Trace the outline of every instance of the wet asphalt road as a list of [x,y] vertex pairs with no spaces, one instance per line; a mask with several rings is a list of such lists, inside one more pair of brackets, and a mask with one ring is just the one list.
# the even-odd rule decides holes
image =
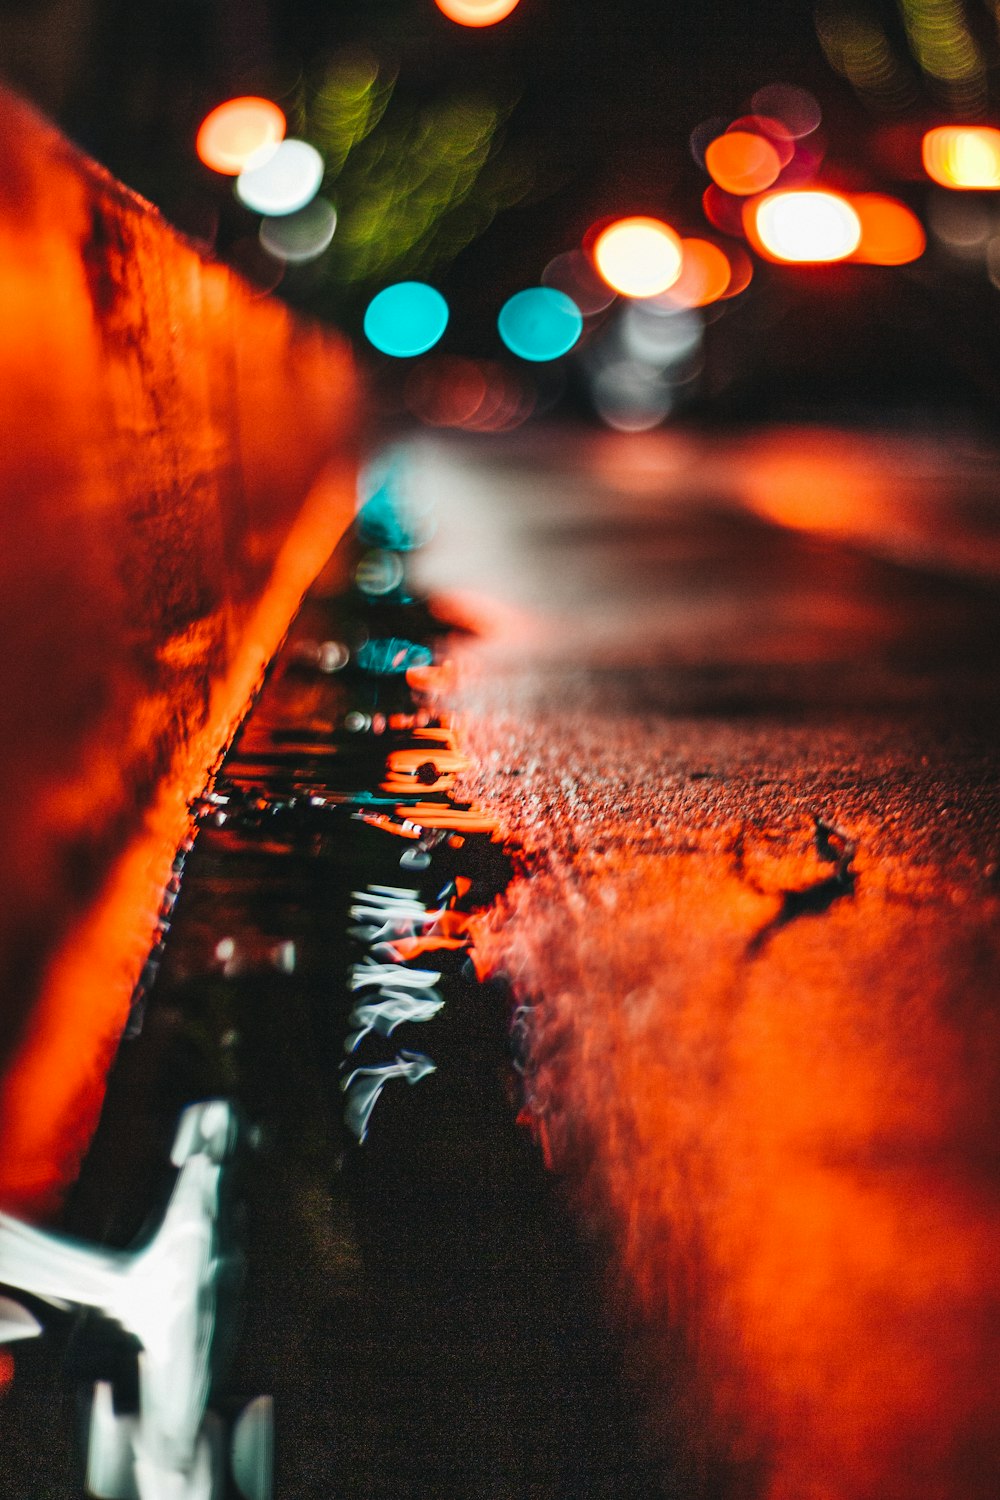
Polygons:
[[439,532],[419,564],[425,585],[477,623],[481,635],[456,651],[457,679],[443,698],[477,767],[461,784],[493,809],[526,855],[478,947],[525,1007],[535,1132],[606,1253],[606,1283],[668,1493],[739,1500],[985,1500],[999,1492],[997,1097],[1000,853],[997,651],[1000,643],[1000,454],[978,434],[786,428],[736,434],[518,433],[490,444],[418,441],[412,455],[424,489],[439,500]]
[[[276,1395],[278,1500],[415,1499],[976,1500],[997,1494],[997,918],[1000,901],[997,764],[1000,525],[995,455],[983,441],[787,429],[737,435],[526,433],[483,443],[413,441],[404,454],[414,491],[437,504],[438,532],[415,566],[439,609],[473,622],[427,711],[454,717],[472,764],[458,788],[501,819],[514,878],[486,836],[410,878],[430,903],[449,874],[469,875],[479,982],[443,955],[443,1016],[404,1037],[436,1058],[435,1075],[380,1102],[368,1141],[358,1150],[341,1125],[351,891],[367,881],[401,882],[401,839],[328,807],[218,825],[207,808],[138,1034],[120,1053],[99,1132],[65,1216],[76,1233],[125,1245],[148,1213],[177,1109],[186,1099],[226,1091],[264,1128],[248,1174],[248,1306],[227,1399]],[[392,612],[362,634],[322,592],[306,608],[225,773],[271,796],[378,787],[388,749],[410,744],[407,727],[371,732],[371,714],[413,709],[389,681],[302,672],[302,642],[418,636],[418,621]],[[60,1362],[82,1358],[66,1328],[21,1350],[1,1412],[0,1477],[15,1500],[75,1500],[74,1394]],[[505,1030],[514,1005],[515,1056],[527,1062],[524,1121]]]

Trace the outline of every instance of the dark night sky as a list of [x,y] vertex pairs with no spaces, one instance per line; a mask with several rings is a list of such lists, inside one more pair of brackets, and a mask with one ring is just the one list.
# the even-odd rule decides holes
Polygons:
[[[624,212],[660,212],[688,233],[704,227],[698,200],[707,180],[690,157],[691,128],[710,117],[744,114],[754,89],[779,80],[808,86],[822,102],[829,144],[826,177],[853,173],[852,186],[895,188],[879,180],[870,160],[871,123],[820,53],[812,6],[803,0],[713,0],[699,5],[650,0],[527,0],[500,26],[472,31],[447,22],[430,0],[94,0],[0,0],[0,59],[8,76],[114,173],[158,204],[175,224],[226,253],[232,239],[257,231],[233,201],[230,185],[199,165],[192,150],[197,124],[212,105],[237,92],[262,92],[283,101],[348,45],[362,45],[399,66],[399,90],[428,99],[460,84],[518,100],[506,128],[507,145],[532,159],[536,186],[526,200],[500,213],[483,235],[435,275],[454,302],[450,346],[458,352],[490,352],[497,308],[510,293],[535,282],[550,257],[577,244],[595,219]],[[791,311],[779,331],[745,332],[739,355],[754,390],[852,385],[875,400],[910,386],[933,393],[993,390],[993,288],[951,275],[947,296],[959,301],[941,308],[942,281],[933,265],[914,278],[865,270],[783,273],[782,296]],[[311,311],[327,311],[356,333],[363,301],[316,305],[286,282],[288,295]]]

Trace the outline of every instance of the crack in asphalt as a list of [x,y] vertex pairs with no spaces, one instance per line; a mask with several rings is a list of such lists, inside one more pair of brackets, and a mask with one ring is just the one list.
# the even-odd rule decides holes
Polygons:
[[[835,867],[831,874],[801,887],[780,890],[781,904],[776,914],[765,923],[747,944],[746,953],[747,958],[758,958],[775,934],[804,916],[818,916],[826,914],[835,902],[854,895],[857,881],[853,863],[857,850],[856,841],[832,823],[813,813],[815,849],[819,858]],[[734,850],[741,878],[762,894],[767,894],[762,887],[747,876],[743,855],[743,836],[741,832]]]

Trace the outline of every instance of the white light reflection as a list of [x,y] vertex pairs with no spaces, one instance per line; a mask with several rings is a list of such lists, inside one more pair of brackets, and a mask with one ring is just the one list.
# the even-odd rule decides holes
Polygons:
[[236,180],[236,193],[243,203],[256,212],[270,216],[282,216],[294,213],[308,205],[318,192],[325,172],[325,164],[319,152],[307,142],[295,139],[287,139],[272,147],[266,147],[251,159]]
[[38,1336],[42,1331],[41,1325],[28,1310],[18,1303],[4,1296],[0,1296],[0,1345]]
[[379,991],[380,999],[373,1001],[356,1003],[348,1019],[351,1029],[345,1040],[345,1051],[353,1054],[363,1037],[373,1031],[386,1038],[390,1037],[397,1026],[406,1023],[423,1022],[433,1019],[443,1007],[444,1000],[436,989],[428,988],[419,995],[409,991],[386,987]]
[[404,1079],[412,1086],[436,1069],[436,1065],[423,1054],[401,1050],[393,1062],[381,1066],[357,1068],[342,1082],[341,1087],[347,1095],[344,1121],[361,1144],[365,1140],[371,1115],[380,1094],[387,1083],[398,1078]]
[[540,278],[542,285],[562,291],[571,298],[585,317],[592,316],[609,307],[616,299],[616,293],[596,272],[588,256],[578,249],[556,255],[545,267]]
[[139,1344],[139,1411],[126,1417],[114,1412],[111,1386],[100,1380],[95,1387],[88,1440],[88,1486],[92,1494],[114,1500],[212,1500],[222,1493],[214,1431],[218,1421],[208,1410],[214,1339],[222,1292],[239,1267],[239,1256],[222,1242],[219,1225],[221,1180],[236,1146],[238,1128],[235,1114],[228,1102],[218,1100],[189,1107],[180,1119],[170,1157],[179,1172],[159,1229],[139,1250],[108,1250],[36,1229],[0,1212],[0,1282],[62,1308],[91,1307],[135,1337]]
[[667,369],[685,360],[699,349],[702,340],[703,320],[695,310],[675,308],[666,303],[651,300],[647,302],[635,302],[625,308],[619,326],[622,350],[627,358],[651,364],[661,369]]
[[331,245],[337,224],[337,215],[333,205],[323,198],[316,197],[298,211],[278,217],[266,217],[261,224],[259,234],[261,243],[270,254],[292,264],[304,264],[317,258]]
[[663,372],[648,364],[635,360],[618,360],[603,366],[592,379],[591,395],[598,414],[607,425],[621,432],[641,432],[654,428],[670,414],[674,405],[672,389]]
[[441,977],[440,972],[435,970],[413,969],[393,963],[382,963],[366,958],[362,963],[351,967],[348,987],[353,991],[374,986],[381,987],[389,983],[398,988],[420,990],[433,986]]

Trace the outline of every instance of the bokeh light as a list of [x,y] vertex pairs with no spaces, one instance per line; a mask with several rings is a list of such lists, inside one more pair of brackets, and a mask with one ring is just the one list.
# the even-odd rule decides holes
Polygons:
[[926,246],[926,236],[920,221],[910,208],[899,200],[881,193],[851,194],[850,203],[858,216],[861,226],[861,240],[851,259],[869,264],[890,266],[907,264],[919,258]]
[[988,200],[976,195],[933,192],[928,196],[927,213],[929,226],[936,240],[952,254],[969,260],[981,258],[984,245],[998,229],[994,208],[995,200]]
[[560,357],[575,345],[583,329],[583,317],[578,307],[568,295],[554,288],[541,286],[520,291],[506,301],[499,314],[497,326],[502,341],[510,351],[521,358],[534,362],[545,362]]
[[449,19],[456,23],[467,27],[478,28],[491,26],[503,20],[516,8],[520,0],[434,0],[439,10]]
[[750,114],[732,121],[727,128],[728,132],[748,132],[764,138],[773,146],[783,167],[793,159],[796,149],[795,140],[781,122],[773,117],[761,114]]
[[364,317],[364,332],[370,343],[382,353],[398,358],[414,357],[427,351],[439,341],[447,325],[449,314],[448,305],[441,293],[424,282],[407,281],[394,284],[380,291],[369,304]]
[[795,141],[792,159],[783,169],[778,186],[782,188],[800,187],[814,180],[821,169],[826,152],[826,141],[821,131],[816,131],[807,138]]
[[608,426],[617,431],[632,433],[647,431],[659,425],[672,411],[674,403],[670,384],[660,371],[641,361],[623,359],[607,364],[596,373],[591,386],[591,398],[598,416]]
[[773,260],[796,263],[829,263],[847,259],[857,248],[861,239],[861,222],[850,202],[840,194],[819,189],[774,192],[748,204],[745,220],[748,236],[759,251]]
[[752,108],[759,113],[779,120],[790,136],[797,139],[811,134],[821,123],[822,111],[815,97],[805,89],[794,85],[779,83],[763,87],[755,92],[751,100]]
[[763,191],[775,182],[782,168],[782,161],[773,143],[764,136],[747,130],[732,130],[716,138],[705,150],[705,165],[714,182],[725,191],[737,195],[751,195]]
[[749,286],[753,278],[754,268],[752,259],[740,245],[730,243],[725,247],[730,266],[730,279],[722,300],[728,300],[737,296]]
[[227,101],[213,109],[201,124],[196,139],[196,151],[201,161],[211,169],[224,175],[237,176],[259,150],[275,146],[284,138],[286,127],[285,115],[277,105],[263,97],[245,96]]
[[984,126],[941,126],[928,131],[922,139],[922,159],[926,172],[934,181],[946,187],[962,190],[1000,190],[1000,129]]
[[726,192],[713,183],[707,187],[702,197],[702,209],[709,223],[725,234],[740,236],[744,234],[743,216],[746,200]]
[[700,122],[692,131],[689,138],[689,148],[694,161],[701,169],[705,170],[705,153],[709,145],[726,131],[730,123],[727,118],[716,116]]
[[287,139],[272,147],[267,147],[252,157],[237,178],[236,191],[242,202],[256,212],[271,216],[287,215],[300,210],[315,197],[324,176],[325,165],[319,152],[307,142],[295,139]]
[[408,374],[403,396],[409,411],[427,426],[445,428],[462,428],[473,419],[487,397],[487,379],[478,361],[465,357],[441,355],[414,367]]
[[702,238],[683,238],[681,242],[683,257],[680,276],[664,296],[674,306],[691,308],[708,305],[724,297],[731,281],[731,267],[729,257],[718,245]]
[[261,243],[271,255],[293,264],[305,263],[317,258],[332,242],[337,222],[336,210],[326,199],[318,197],[295,213],[275,218],[267,217],[262,221],[259,233]]
[[618,347],[628,360],[640,362],[660,371],[669,371],[673,382],[684,382],[693,372],[703,339],[703,321],[696,311],[676,307],[669,302],[669,294],[661,298],[632,302],[625,310],[619,326]]
[[607,308],[614,300],[616,294],[596,272],[590,260],[581,250],[577,249],[557,255],[545,267],[540,278],[543,285],[552,287],[563,292],[573,300],[585,318],[593,316]]
[[616,291],[627,297],[651,297],[666,291],[677,279],[681,271],[682,255],[680,238],[669,226],[657,219],[640,215],[615,221],[601,232],[594,245],[593,254],[595,265],[606,282]]

